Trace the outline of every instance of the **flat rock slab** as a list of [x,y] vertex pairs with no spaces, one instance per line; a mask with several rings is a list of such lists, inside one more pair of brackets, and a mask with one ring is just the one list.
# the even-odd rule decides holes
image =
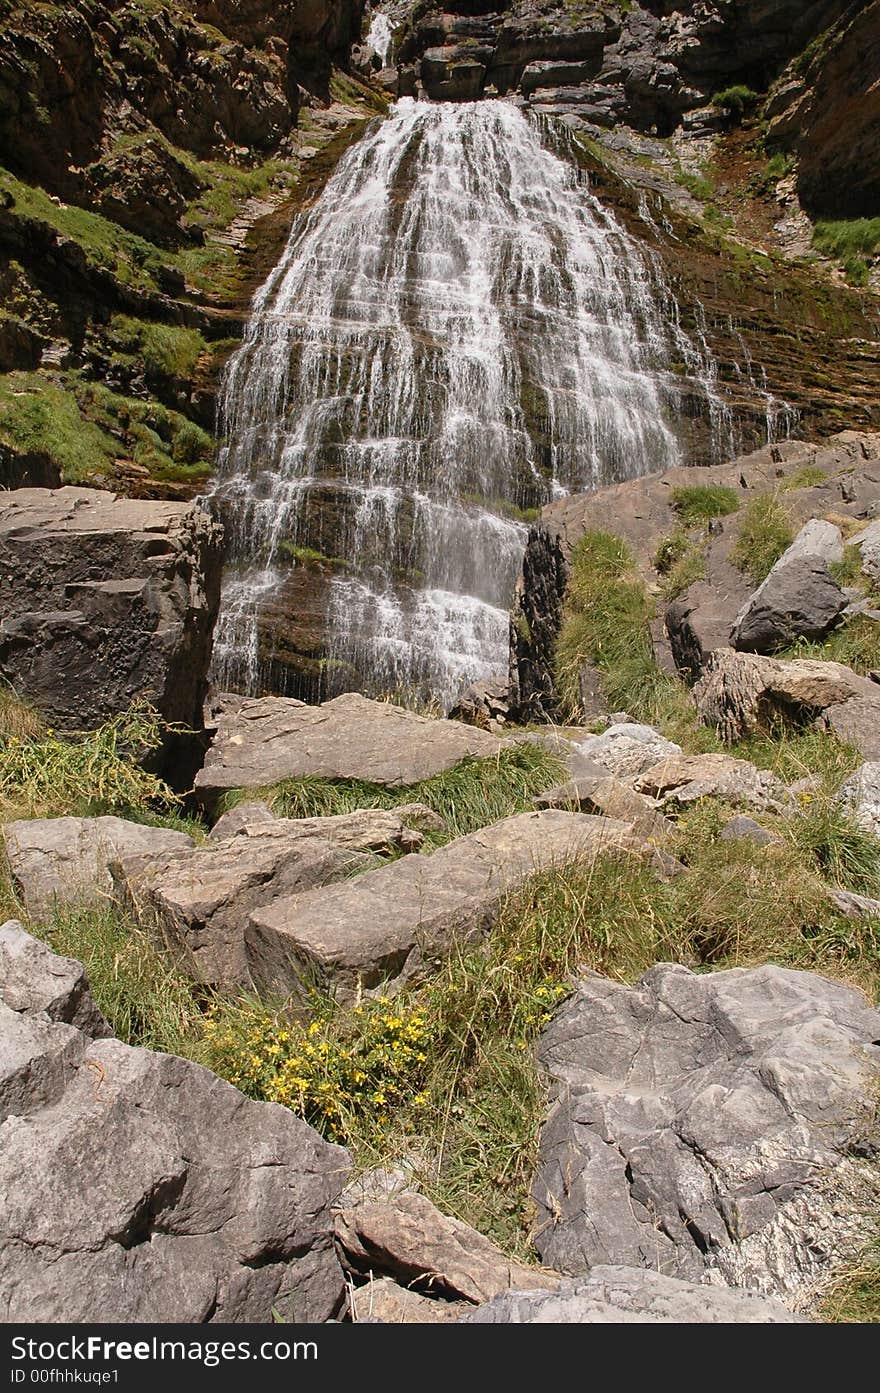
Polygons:
[[108,867],[113,860],[132,855],[157,857],[181,852],[194,846],[190,835],[178,831],[131,822],[112,816],[93,818],[66,817],[15,821],[0,828],[9,864],[29,915],[37,919],[51,912],[55,905],[83,901],[94,901],[109,897],[114,889]]
[[315,976],[343,996],[413,972],[423,960],[432,960],[446,952],[454,941],[477,936],[491,925],[505,894],[521,885],[534,873],[620,847],[644,852],[646,845],[624,821],[561,811],[545,811],[516,815],[451,843],[428,856],[410,856],[347,882],[280,901],[251,915],[244,941],[251,978],[262,987],[287,993],[297,988],[303,976]]
[[787,797],[786,787],[769,771],[759,769],[748,761],[740,760],[724,754],[706,754],[665,759],[636,779],[636,789],[657,799],[685,806],[705,797],[713,797],[735,806],[746,806],[761,810],[780,810]]
[[655,801],[635,791],[625,783],[606,773],[603,777],[585,777],[573,779],[537,797],[534,801],[536,807],[565,809],[617,818],[631,823],[635,832],[647,839],[663,841],[675,832],[675,825],[660,812]]
[[461,1319],[471,1323],[538,1323],[542,1324],[637,1323],[808,1323],[805,1318],[792,1314],[780,1301],[749,1291],[721,1289],[674,1279],[648,1270],[597,1264],[586,1279],[562,1282],[557,1292],[519,1291],[502,1294]]
[[270,1322],[273,1306],[306,1322],[332,1319],[344,1306],[343,1276],[333,1248],[331,1210],[350,1172],[349,1156],[283,1107],[255,1102],[193,1062],[125,1045],[117,1039],[96,1039],[43,1011],[45,971],[40,965],[31,1001],[19,980],[12,998],[0,980],[0,1175],[4,1203],[0,1215],[0,1322],[59,1322]]
[[336,1239],[344,1265],[356,1273],[379,1273],[444,1298],[479,1303],[515,1287],[556,1289],[559,1277],[510,1260],[496,1245],[465,1223],[440,1212],[425,1196],[406,1192],[387,1202],[363,1203],[337,1216],[335,1227]]
[[196,981],[219,987],[250,985],[244,942],[250,912],[279,900],[364,870],[375,864],[371,854],[418,848],[423,839],[391,811],[369,809],[327,818],[281,819],[246,824],[229,838],[163,855],[121,857],[110,866],[116,889],[148,929],[158,929],[165,941],[176,944],[183,952],[183,964]]
[[219,602],[222,529],[198,504],[126,499],[101,490],[68,487],[57,489],[18,489],[0,495],[0,672],[59,727],[78,730],[91,728],[128,707],[135,698],[149,697],[166,720],[200,728],[213,627]]
[[852,1154],[869,1121],[880,1063],[880,1012],[869,1009],[859,992],[821,977],[771,966],[698,975],[682,967],[660,964],[632,988],[596,977],[584,980],[544,1033],[538,1057],[556,1082],[556,1098],[541,1136],[539,1169],[532,1193],[539,1212],[535,1242],[544,1263],[573,1276],[602,1263],[642,1267],[687,1280],[711,1279],[776,1295],[812,1286],[863,1240],[867,1167]]
[[216,715],[217,734],[194,784],[203,801],[210,802],[229,789],[265,787],[289,778],[318,777],[334,780],[355,780],[393,787],[406,787],[441,773],[468,756],[485,757],[497,755],[502,746],[495,735],[461,722],[426,718],[399,707],[350,692],[316,707],[290,699],[271,697],[257,699],[223,698]]

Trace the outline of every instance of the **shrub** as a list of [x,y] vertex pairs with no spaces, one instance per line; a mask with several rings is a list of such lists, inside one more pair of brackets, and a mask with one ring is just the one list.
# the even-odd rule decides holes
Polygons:
[[731,113],[741,116],[755,108],[760,100],[760,95],[748,86],[737,84],[715,93],[712,100],[714,104]]
[[794,540],[794,533],[789,515],[775,495],[762,495],[753,499],[744,510],[736,544],[731,554],[731,561],[757,585],[763,581],[775,563]]

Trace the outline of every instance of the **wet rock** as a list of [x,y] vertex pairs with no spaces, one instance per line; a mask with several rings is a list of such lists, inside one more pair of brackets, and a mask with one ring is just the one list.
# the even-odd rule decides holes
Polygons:
[[343,1264],[352,1272],[388,1275],[409,1287],[414,1286],[444,1298],[479,1303],[518,1286],[554,1290],[559,1278],[508,1259],[496,1245],[463,1222],[441,1213],[425,1196],[410,1193],[396,1196],[392,1202],[365,1203],[338,1215],[335,1226],[336,1240]]
[[830,630],[846,608],[847,598],[828,570],[828,563],[843,560],[843,545],[839,529],[829,523],[814,519],[807,523],[737,616],[731,634],[731,645],[739,650],[768,653],[789,645],[798,637],[821,638]]
[[219,599],[221,529],[198,505],[123,499],[99,490],[64,488],[55,490],[21,489],[0,497],[0,673],[61,729],[90,729],[127,708],[137,698],[148,697],[166,720],[200,729],[213,630]]
[[629,1323],[806,1323],[804,1318],[793,1314],[779,1301],[748,1291],[719,1289],[671,1278],[649,1270],[598,1264],[586,1279],[562,1282],[557,1292],[519,1291],[502,1294],[465,1317],[469,1323],[546,1323],[550,1324]]
[[19,978],[11,997],[0,980],[0,1073],[0,1181],[5,1199],[0,1223],[0,1316],[6,1322],[269,1322],[273,1308],[294,1310],[299,1321],[320,1321],[336,1316],[344,1303],[343,1277],[332,1247],[331,1207],[346,1181],[350,1158],[281,1106],[253,1102],[197,1064],[125,1045],[117,1039],[97,1039],[42,1012],[45,976],[38,969],[31,1001]]
[[250,977],[244,937],[250,914],[259,908],[365,870],[375,864],[371,854],[418,847],[423,836],[407,827],[396,814],[382,810],[364,810],[334,817],[293,820],[278,819],[246,825],[230,838],[190,850],[158,855],[121,857],[110,866],[116,887],[147,927],[158,929],[164,941],[178,944],[185,954],[185,964],[196,980],[216,986],[248,985]]
[[666,739],[650,726],[634,723],[620,723],[610,726],[603,734],[590,737],[580,742],[581,753],[589,759],[601,765],[618,778],[629,779],[656,765],[659,760],[681,756],[681,747]]
[[331,779],[354,779],[394,787],[409,786],[442,772],[468,756],[483,757],[499,752],[497,737],[461,722],[429,719],[397,706],[349,693],[316,707],[285,698],[226,698],[216,714],[217,734],[194,784],[200,797],[208,803],[229,789],[262,787],[289,778],[313,776]]
[[80,901],[97,902],[112,895],[112,881],[108,867],[116,858],[134,855],[149,858],[178,853],[193,847],[193,839],[183,832],[126,821],[113,815],[94,818],[65,817],[14,821],[0,828],[9,865],[29,915],[36,919],[50,914],[55,906]]
[[636,781],[636,789],[660,800],[685,806],[706,797],[713,797],[736,806],[744,806],[764,810],[780,811],[788,795],[785,786],[769,771],[759,769],[748,761],[736,759],[724,754],[707,754],[691,756],[668,757],[641,775]]
[[475,938],[491,926],[505,896],[542,870],[618,848],[647,854],[648,849],[625,822],[567,812],[547,811],[513,816],[451,843],[428,856],[409,856],[345,883],[279,900],[252,915],[244,939],[251,977],[261,987],[286,993],[301,990],[303,975],[323,983],[340,998],[411,975],[423,965],[445,954],[454,942]]
[[632,988],[596,977],[584,980],[544,1033],[538,1056],[555,1081],[556,1097],[543,1131],[533,1196],[540,1212],[535,1244],[544,1263],[573,1276],[605,1262],[640,1267],[691,1281],[711,1280],[774,1295],[808,1289],[861,1240],[870,1163],[858,1159],[880,1065],[880,1014],[868,1008],[860,992],[821,977],[771,966],[697,975],[680,966],[660,964]]

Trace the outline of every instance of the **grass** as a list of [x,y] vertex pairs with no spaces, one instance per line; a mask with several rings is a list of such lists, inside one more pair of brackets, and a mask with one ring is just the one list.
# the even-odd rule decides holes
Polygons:
[[687,534],[679,533],[661,543],[655,558],[655,567],[662,576],[661,591],[666,601],[671,601],[685,592],[692,585],[706,576],[706,559],[700,544]]
[[[92,815],[134,809],[146,812],[155,805],[172,808],[177,800],[163,781],[134,763],[134,758],[161,747],[164,730],[156,713],[147,703],[139,702],[93,731],[79,736],[64,736],[48,728],[32,726],[0,733],[0,816],[5,820],[16,817],[49,817],[72,813]],[[15,711],[15,703],[6,698],[5,707]],[[20,709],[15,721],[22,723]]]
[[22,454],[45,453],[60,469],[63,480],[68,483],[80,482],[94,472],[111,467],[119,445],[96,424],[84,418],[74,395],[36,373],[13,372],[0,377],[0,439],[9,447]]
[[740,495],[733,489],[725,486],[712,484],[677,487],[671,491],[670,501],[683,526],[688,527],[708,522],[716,518],[732,514],[740,508]]
[[842,264],[848,280],[857,287],[868,284],[870,260],[880,251],[880,217],[832,221],[820,221],[815,224],[813,235],[813,246],[824,255],[837,260]]
[[839,1274],[826,1290],[816,1314],[824,1323],[835,1323],[880,1324],[880,1237],[876,1237],[865,1248],[856,1262]]
[[116,314],[111,321],[111,334],[124,352],[140,355],[148,375],[154,378],[189,379],[194,375],[200,358],[207,352],[207,344],[198,330],[137,319]]
[[826,483],[829,477],[826,471],[817,466],[808,465],[800,468],[786,479],[780,482],[779,489],[784,492],[814,487]]
[[712,98],[713,104],[731,113],[741,116],[755,108],[760,100],[760,95],[746,85],[736,84],[714,94]]
[[731,562],[756,585],[760,584],[794,539],[794,532],[790,516],[776,495],[768,494],[753,498],[743,511],[737,541],[731,553]]
[[391,789],[384,786],[356,781],[334,781],[309,777],[283,781],[271,787],[257,790],[235,790],[225,796],[221,807],[224,811],[238,803],[256,798],[266,800],[279,817],[329,816],[371,807],[392,808],[410,802],[422,802],[444,818],[445,831],[427,834],[428,846],[439,845],[511,815],[531,809],[533,796],[565,780],[565,768],[555,755],[538,745],[524,743],[499,750],[498,755],[487,759],[465,759],[447,771],[415,785]]
[[800,639],[779,656],[808,658],[837,662],[849,667],[862,676],[880,669],[880,623],[863,615],[855,615],[821,640]]
[[41,738],[45,732],[45,721],[32,705],[17,694],[9,684],[0,679],[0,746],[11,739],[17,741]]
[[713,198],[715,193],[715,186],[706,176],[687,172],[680,169],[675,173],[676,182],[696,199],[701,202],[707,202]]

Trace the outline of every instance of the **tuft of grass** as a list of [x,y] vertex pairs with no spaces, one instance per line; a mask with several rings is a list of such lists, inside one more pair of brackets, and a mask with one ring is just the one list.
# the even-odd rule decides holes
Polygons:
[[42,716],[6,682],[0,679],[0,745],[11,739],[21,740],[39,738],[45,733],[45,722]]
[[706,559],[701,546],[691,537],[683,533],[677,533],[660,544],[654,561],[655,567],[662,576],[661,590],[665,600],[670,601],[682,594],[694,583],[704,578],[706,573]]
[[825,471],[817,466],[806,465],[800,468],[779,484],[780,491],[789,491],[814,487],[827,482],[829,476]]
[[880,622],[863,615],[856,615],[828,634],[824,639],[812,641],[804,639],[799,640],[781,655],[785,657],[804,657],[837,662],[849,667],[863,676],[880,668]]
[[755,109],[760,100],[760,95],[748,86],[741,84],[736,84],[714,94],[712,100],[714,104],[731,113],[741,116]]
[[838,1274],[824,1294],[816,1314],[821,1321],[827,1323],[839,1323],[880,1324],[880,1235],[869,1242],[855,1261]]
[[556,755],[540,746],[523,742],[500,750],[497,755],[487,759],[464,759],[450,769],[418,784],[396,789],[353,780],[334,781],[313,777],[286,780],[262,790],[233,790],[225,796],[220,807],[224,811],[242,801],[258,798],[266,800],[278,816],[293,818],[336,815],[364,808],[393,808],[409,802],[422,802],[445,819],[445,831],[427,834],[428,846],[437,846],[519,812],[531,810],[533,797],[565,779],[565,768]]
[[759,495],[750,501],[743,512],[737,541],[731,553],[731,562],[756,585],[760,584],[794,539],[794,532],[789,514],[776,495]]
[[50,728],[0,735],[0,815],[4,818],[96,814],[132,809],[149,810],[153,804],[172,808],[178,800],[164,782],[135,763],[133,759],[161,747],[164,729],[157,712],[146,702],[136,702],[125,712],[105,722],[99,729],[80,735],[62,736]]
[[688,527],[707,522],[718,517],[729,515],[737,511],[740,506],[740,497],[734,489],[725,486],[712,484],[677,487],[671,491],[670,502],[684,527]]
[[828,568],[832,577],[841,587],[852,586],[862,579],[862,557],[858,546],[849,545],[845,547],[843,559],[839,562],[831,562]]
[[689,173],[680,169],[675,174],[676,182],[696,199],[701,202],[707,202],[713,198],[715,193],[715,187],[712,181],[703,175]]
[[880,250],[880,217],[832,221],[821,221],[816,223],[813,234],[813,245],[819,252],[840,262],[850,283],[858,287],[868,285],[870,263]]
[[148,375],[152,377],[190,379],[194,374],[200,358],[207,352],[207,345],[199,330],[136,319],[122,315],[115,315],[111,322],[111,332],[123,351],[142,356]]
[[786,830],[792,842],[805,857],[814,863],[824,881],[837,888],[875,898],[880,897],[880,840],[859,826],[849,810],[827,796],[804,799],[800,812],[787,821]]

